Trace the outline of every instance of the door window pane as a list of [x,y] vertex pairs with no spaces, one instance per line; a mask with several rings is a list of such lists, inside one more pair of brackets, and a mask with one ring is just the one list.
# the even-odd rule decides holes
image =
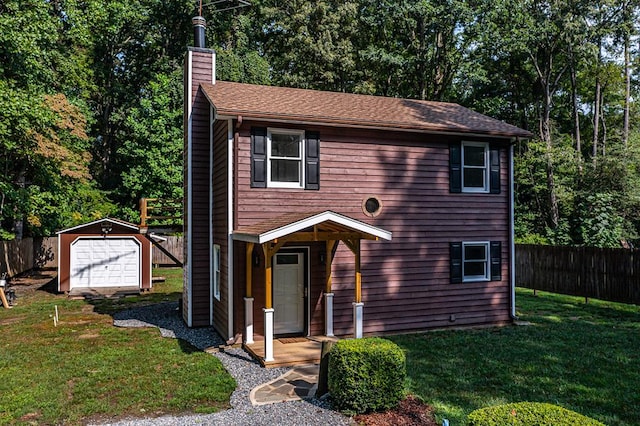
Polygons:
[[294,264],[298,264],[298,255],[296,254],[278,254],[277,256],[276,263],[280,265]]

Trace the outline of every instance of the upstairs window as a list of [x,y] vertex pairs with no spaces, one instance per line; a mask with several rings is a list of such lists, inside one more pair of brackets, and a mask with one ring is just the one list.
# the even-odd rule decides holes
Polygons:
[[455,193],[489,193],[496,194],[500,193],[500,150],[496,147],[491,146],[485,142],[466,142],[450,145],[450,192]]
[[300,130],[253,127],[251,131],[251,187],[258,188],[272,187],[277,188],[303,188],[309,190],[318,190],[320,174],[319,164],[320,154],[320,141],[318,132]]
[[304,186],[304,179],[302,163],[303,161],[303,149],[304,131],[292,131],[277,129],[268,129],[267,153],[268,161],[267,167],[268,183],[268,187],[284,187],[299,188]]
[[488,162],[488,144],[484,143],[467,143],[462,143],[462,192],[488,192],[489,183]]

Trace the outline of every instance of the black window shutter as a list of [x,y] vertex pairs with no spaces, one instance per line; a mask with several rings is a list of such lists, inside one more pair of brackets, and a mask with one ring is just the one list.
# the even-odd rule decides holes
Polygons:
[[305,149],[305,189],[310,190],[319,190],[320,182],[320,141],[319,132],[307,131],[305,137],[306,144]]
[[461,283],[463,279],[462,251],[462,242],[450,242],[450,277],[451,283]]
[[490,151],[490,193],[494,194],[498,194],[501,192],[500,177],[500,151],[496,146],[491,146]]
[[462,192],[462,181],[461,158],[461,150],[462,148],[460,144],[452,144],[449,146],[450,160],[450,193],[458,193]]
[[491,281],[501,281],[502,277],[501,274],[502,270],[501,247],[501,241],[490,241],[490,262],[491,260],[490,269]]
[[265,188],[267,183],[266,174],[267,129],[262,127],[251,127],[251,187],[261,188]]

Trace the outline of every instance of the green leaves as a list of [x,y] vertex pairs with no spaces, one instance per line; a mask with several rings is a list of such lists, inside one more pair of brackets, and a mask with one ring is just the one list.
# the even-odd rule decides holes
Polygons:
[[[121,190],[123,195],[136,202],[141,198],[182,198],[182,192],[182,107],[181,72],[175,72],[170,75],[158,74],[141,92],[141,97],[138,105],[131,109],[125,124],[127,136],[117,153],[121,162],[128,167],[121,172]],[[131,216],[127,219],[132,220],[136,218]]]

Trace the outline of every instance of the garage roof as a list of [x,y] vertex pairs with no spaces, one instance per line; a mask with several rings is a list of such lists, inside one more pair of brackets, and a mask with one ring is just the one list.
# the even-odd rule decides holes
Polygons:
[[83,228],[99,225],[105,222],[108,222],[114,225],[128,229],[129,229],[135,233],[140,233],[140,227],[132,223],[118,219],[110,218],[103,218],[94,221],[58,231],[57,234],[68,233],[72,231],[76,231]]

